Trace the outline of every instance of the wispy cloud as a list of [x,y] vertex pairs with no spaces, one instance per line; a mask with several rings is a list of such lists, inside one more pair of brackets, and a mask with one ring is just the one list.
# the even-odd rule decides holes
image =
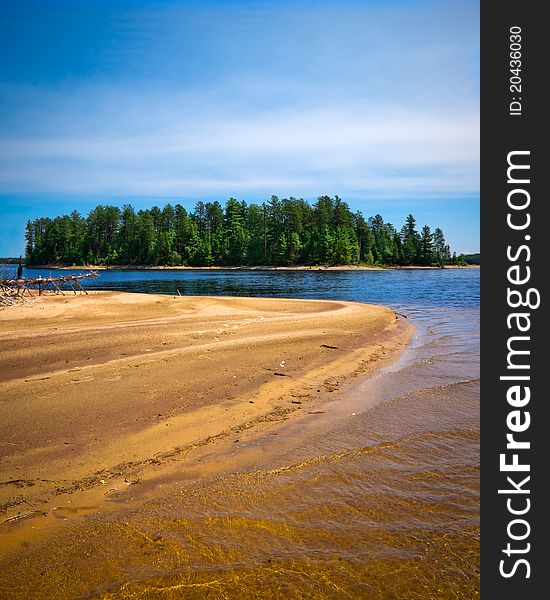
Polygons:
[[[287,109],[256,112],[252,115],[221,115],[202,110],[174,112],[171,101],[158,96],[153,104],[158,108],[152,118],[145,111],[114,131],[90,129],[75,136],[68,130],[46,136],[13,136],[0,138],[0,186],[13,190],[82,193],[121,193],[188,195],[223,191],[220,187],[231,184],[226,192],[233,193],[254,188],[264,191],[275,182],[286,189],[297,185],[296,193],[309,193],[321,190],[327,182],[338,183],[342,194],[356,195],[358,191],[368,189],[373,193],[417,196],[429,192],[451,193],[476,190],[478,185],[478,115],[473,112],[450,116],[445,110],[437,114],[388,106],[346,107],[297,111]],[[101,115],[89,114],[91,124],[101,119]],[[159,113],[167,115],[165,121],[159,122]]]

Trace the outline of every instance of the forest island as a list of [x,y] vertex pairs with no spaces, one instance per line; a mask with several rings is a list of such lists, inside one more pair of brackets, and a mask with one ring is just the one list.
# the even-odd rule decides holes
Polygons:
[[418,231],[415,217],[409,214],[400,230],[385,221],[379,213],[366,219],[360,211],[352,212],[347,203],[338,197],[320,196],[314,204],[293,197],[281,199],[273,195],[270,200],[261,204],[248,203],[230,198],[223,207],[219,202],[197,202],[192,213],[179,204],[136,211],[130,204],[122,207],[99,205],[84,218],[77,211],[53,218],[44,217],[29,221],[26,227],[26,265],[127,265],[208,267],[213,266],[299,266],[304,265],[433,266],[464,264],[461,258],[452,253],[441,228],[432,229],[426,224]]

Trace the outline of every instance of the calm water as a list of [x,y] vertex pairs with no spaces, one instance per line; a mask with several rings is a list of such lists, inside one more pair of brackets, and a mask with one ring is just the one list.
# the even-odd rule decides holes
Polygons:
[[[162,293],[194,295],[229,295],[350,300],[386,304],[394,307],[408,305],[462,307],[479,308],[479,269],[442,270],[358,271],[239,271],[235,270],[217,271],[175,271],[151,270],[101,271],[98,279],[85,282],[86,288],[148,293]],[[25,269],[24,275],[29,278],[39,276],[55,276],[72,273],[71,271],[48,269]],[[16,267],[4,266],[0,268],[1,276],[14,276]],[[76,275],[88,271],[75,271]]]
[[[30,557],[24,568],[11,567],[13,584],[38,594],[46,589],[63,590],[58,597],[125,598],[265,598],[470,599],[479,595],[479,269],[458,270],[357,272],[105,271],[90,288],[178,294],[270,296],[340,299],[387,304],[408,317],[418,329],[411,345],[394,365],[359,385],[306,424],[297,422],[281,427],[279,435],[235,447],[233,454],[209,458],[240,468],[220,470],[219,476],[174,481],[156,490],[156,498],[137,511],[128,508],[123,517],[92,517],[84,524],[68,528],[41,550],[42,558],[38,568]],[[50,575],[46,587],[37,570]]]

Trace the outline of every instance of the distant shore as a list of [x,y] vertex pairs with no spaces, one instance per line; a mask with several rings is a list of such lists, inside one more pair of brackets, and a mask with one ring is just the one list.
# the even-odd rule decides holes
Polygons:
[[228,270],[251,271],[375,271],[398,270],[430,270],[453,269],[479,269],[481,265],[446,265],[441,267],[437,266],[390,266],[382,267],[378,266],[352,265],[327,266],[323,265],[279,266],[260,265],[258,266],[205,266],[201,267],[189,266],[161,266],[139,265],[77,265],[69,266],[63,265],[49,264],[47,265],[28,265],[27,268],[46,269],[75,270],[156,270],[209,271]]

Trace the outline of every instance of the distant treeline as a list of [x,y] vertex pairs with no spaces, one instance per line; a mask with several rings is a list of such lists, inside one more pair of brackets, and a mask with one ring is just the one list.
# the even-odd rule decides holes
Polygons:
[[85,219],[77,212],[54,218],[39,218],[28,222],[26,228],[26,264],[72,264],[228,266],[274,265],[280,266],[325,264],[330,265],[362,264],[373,265],[444,265],[460,261],[451,252],[439,227],[433,231],[426,225],[418,232],[414,216],[409,215],[400,231],[378,215],[367,219],[359,212],[352,212],[347,204],[338,197],[320,196],[312,206],[301,198],[282,199],[272,196],[271,200],[260,205],[229,199],[223,208],[219,202],[198,202],[191,213],[178,204],[136,211],[130,206],[96,206]]
[[471,254],[460,254],[458,258],[468,265],[480,265],[480,253],[475,253]]

